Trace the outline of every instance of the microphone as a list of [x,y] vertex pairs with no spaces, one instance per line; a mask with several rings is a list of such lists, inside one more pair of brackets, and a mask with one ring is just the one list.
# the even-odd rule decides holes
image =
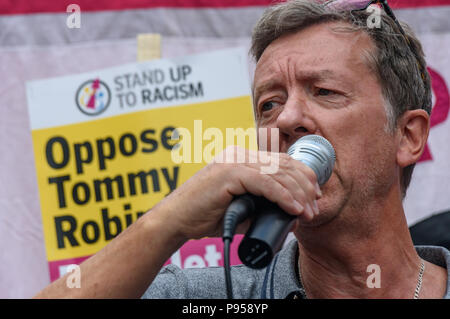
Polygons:
[[[259,269],[267,266],[271,261],[274,255],[280,250],[285,239],[296,217],[285,212],[274,203],[262,197],[245,194],[245,204],[239,204],[240,211],[246,213],[246,217],[255,210],[259,212],[256,216],[245,236],[242,240],[238,249],[238,255],[241,260],[247,267]],[[312,169],[316,173],[318,184],[322,185],[326,183],[330,177],[335,163],[335,151],[329,141],[322,137],[317,135],[308,135],[299,139],[289,148],[287,153],[294,159],[302,162]],[[249,200],[254,202],[249,205]],[[246,219],[240,216],[240,220]],[[243,201],[238,198],[237,201]]]

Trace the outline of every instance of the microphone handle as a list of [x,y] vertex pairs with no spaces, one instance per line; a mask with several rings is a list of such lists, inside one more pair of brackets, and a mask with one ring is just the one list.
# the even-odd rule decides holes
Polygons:
[[257,202],[257,207],[258,213],[250,228],[241,242],[238,249],[238,255],[241,260],[247,267],[259,269],[267,266],[271,261],[273,257],[281,248],[286,237],[295,221],[296,217],[281,210],[278,205],[260,196]]

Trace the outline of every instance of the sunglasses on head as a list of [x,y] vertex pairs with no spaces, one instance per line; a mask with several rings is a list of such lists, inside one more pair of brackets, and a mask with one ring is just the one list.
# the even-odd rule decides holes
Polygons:
[[413,54],[416,59],[416,62],[423,80],[425,80],[424,72],[414,52],[415,52],[404,30],[395,16],[392,10],[389,6],[387,0],[333,0],[324,2],[324,6],[332,8],[338,11],[356,11],[363,10],[367,9],[370,5],[375,4],[380,4],[383,9],[390,18],[394,21],[407,44],[410,50]]

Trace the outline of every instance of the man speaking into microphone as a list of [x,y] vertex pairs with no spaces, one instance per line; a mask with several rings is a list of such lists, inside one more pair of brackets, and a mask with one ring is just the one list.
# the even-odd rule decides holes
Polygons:
[[[254,78],[254,106],[258,128],[279,129],[279,152],[267,154],[279,158],[279,169],[272,174],[261,174],[260,152],[231,147],[225,150],[225,156],[246,156],[246,163],[223,163],[213,161],[154,207],[103,249],[81,265],[82,285],[80,289],[67,289],[64,277],[42,290],[36,297],[131,298],[227,298],[223,268],[180,269],[173,265],[162,268],[165,261],[188,240],[211,236],[221,236],[224,215],[232,200],[240,195],[249,194],[267,199],[293,218],[292,229],[296,238],[278,253],[264,269],[253,269],[242,265],[231,268],[234,298],[450,298],[448,270],[450,263],[450,251],[440,247],[413,247],[402,204],[414,167],[425,147],[428,135],[431,109],[431,87],[421,44],[407,26],[399,23],[385,1],[338,0],[319,3],[312,0],[293,0],[275,5],[266,11],[254,29],[251,51],[257,63]],[[286,152],[298,139],[309,135],[317,135],[329,141],[335,151],[335,162],[328,180],[319,186],[316,173],[310,166],[289,156]],[[369,6],[372,2],[381,4],[380,25],[372,26]],[[369,268],[375,265],[381,278],[375,287],[368,284]],[[245,232],[251,223],[248,217],[240,226],[240,231]]]

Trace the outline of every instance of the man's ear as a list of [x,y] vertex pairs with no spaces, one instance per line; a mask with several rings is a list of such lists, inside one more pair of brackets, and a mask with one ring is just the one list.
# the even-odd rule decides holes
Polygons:
[[426,145],[429,132],[429,126],[430,118],[427,112],[421,109],[414,110],[407,110],[399,119],[397,128],[400,139],[399,146],[397,152],[397,162],[400,167],[404,167],[416,163],[420,158]]

